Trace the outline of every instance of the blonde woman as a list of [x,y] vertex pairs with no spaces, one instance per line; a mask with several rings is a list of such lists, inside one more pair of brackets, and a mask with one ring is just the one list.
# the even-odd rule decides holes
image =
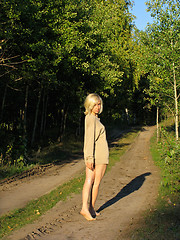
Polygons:
[[[105,173],[106,168],[109,161],[109,151],[107,142],[106,137],[106,133],[105,128],[98,117],[98,115],[102,112],[103,108],[103,103],[101,98],[97,93],[92,93],[87,96],[84,103],[85,111],[85,123],[84,146],[84,157],[86,168],[86,177],[82,193],[82,208],[80,214],[82,214],[88,221],[95,220],[99,213],[96,212],[94,208],[98,193],[100,183]],[[89,204],[87,203],[89,198]]]

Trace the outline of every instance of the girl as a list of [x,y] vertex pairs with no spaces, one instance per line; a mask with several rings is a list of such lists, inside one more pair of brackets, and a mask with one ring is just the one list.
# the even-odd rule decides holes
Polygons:
[[[106,133],[105,128],[98,117],[98,115],[102,112],[103,108],[103,103],[101,98],[97,93],[92,93],[87,96],[84,105],[86,110],[85,113],[86,117],[85,118],[85,123],[84,146],[84,157],[86,168],[86,177],[85,182],[83,187],[82,198],[82,208],[80,212],[88,221],[95,220],[99,213],[95,212],[95,208],[94,208],[98,193],[100,183],[105,173],[106,168],[109,161],[109,151],[107,142],[106,137]],[[88,200],[90,197],[90,202],[88,207]]]

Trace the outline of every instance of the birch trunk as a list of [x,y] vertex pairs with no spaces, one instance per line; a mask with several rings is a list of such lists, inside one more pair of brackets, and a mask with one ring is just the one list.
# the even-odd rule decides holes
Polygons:
[[156,119],[157,133],[157,143],[159,140],[159,107],[157,107],[157,114],[156,112],[157,116],[156,114]]
[[179,125],[178,122],[178,104],[177,89],[177,85],[176,80],[175,69],[174,62],[173,64],[173,73],[174,87],[174,91],[175,107],[175,128],[176,140],[178,141],[179,136],[178,125]]

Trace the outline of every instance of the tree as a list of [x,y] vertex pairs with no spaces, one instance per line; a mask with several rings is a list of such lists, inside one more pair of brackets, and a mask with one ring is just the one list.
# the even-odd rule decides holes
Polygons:
[[[147,31],[151,39],[150,49],[154,52],[154,57],[156,61],[154,65],[154,72],[151,74],[163,79],[163,86],[161,89],[162,95],[164,102],[167,106],[173,113],[175,120],[175,126],[176,140],[178,140],[179,133],[178,130],[178,100],[180,96],[180,73],[179,69],[180,61],[179,57],[180,49],[180,11],[179,13],[180,4],[178,0],[166,1],[159,0],[157,1],[148,1],[147,3],[149,11],[151,11],[152,16],[156,18],[156,23],[149,27]],[[174,102],[174,106],[172,109],[172,103],[171,98]]]
[[[11,1],[1,1],[0,6],[1,16],[0,21],[2,30],[0,33],[0,39],[7,39],[7,44],[8,56],[18,56],[18,60],[25,62],[6,75],[0,83],[1,98],[1,105],[4,106],[4,117],[1,125],[7,126],[9,133],[14,136],[8,138],[12,140],[5,141],[6,146],[13,146],[18,138],[22,144],[23,140],[33,147],[38,145],[40,139],[47,130],[52,129],[59,129],[59,133],[57,137],[62,137],[68,127],[77,132],[77,128],[80,129],[80,122],[83,115],[83,103],[85,95],[90,92],[97,92],[102,95],[107,100],[108,117],[119,116],[116,112],[120,111],[126,104],[121,105],[123,99],[124,103],[132,89],[133,81],[133,70],[131,67],[131,59],[129,57],[131,37],[132,19],[131,15],[128,10],[131,1],[118,0],[114,1],[74,0],[65,0],[61,1],[51,0],[13,0]],[[4,73],[0,67],[0,74]]]
[[141,75],[140,71],[146,73],[148,77],[149,81],[149,93],[152,100],[153,98],[153,103],[159,108],[160,105],[165,107],[172,112],[175,120],[175,126],[176,140],[178,140],[178,102],[180,90],[179,68],[180,62],[179,58],[180,48],[180,30],[179,5],[179,1],[170,1],[158,0],[156,1],[147,1],[148,10],[151,11],[151,16],[154,17],[154,23],[146,28],[145,32],[142,31],[138,33],[141,54],[140,61],[138,61],[139,70],[135,72]]

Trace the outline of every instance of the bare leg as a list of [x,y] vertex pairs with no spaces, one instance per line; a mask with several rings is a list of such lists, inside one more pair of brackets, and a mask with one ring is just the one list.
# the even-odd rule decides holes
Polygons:
[[94,217],[98,216],[98,213],[97,215],[93,207],[92,206],[92,193],[94,182],[91,189],[90,198],[89,211],[90,212],[92,217]]
[[95,168],[95,177],[91,192],[90,206],[89,208],[92,215],[93,216],[100,215],[96,212],[95,212],[94,208],[95,204],[98,194],[100,183],[105,173],[105,172],[107,165],[105,164],[101,165],[96,165]]
[[85,182],[83,187],[82,196],[82,208],[80,212],[80,214],[84,216],[87,220],[92,221],[90,220],[95,220],[95,217],[94,219],[89,211],[88,202],[88,201],[94,180],[95,173],[94,169],[93,171],[86,167],[86,177]]

